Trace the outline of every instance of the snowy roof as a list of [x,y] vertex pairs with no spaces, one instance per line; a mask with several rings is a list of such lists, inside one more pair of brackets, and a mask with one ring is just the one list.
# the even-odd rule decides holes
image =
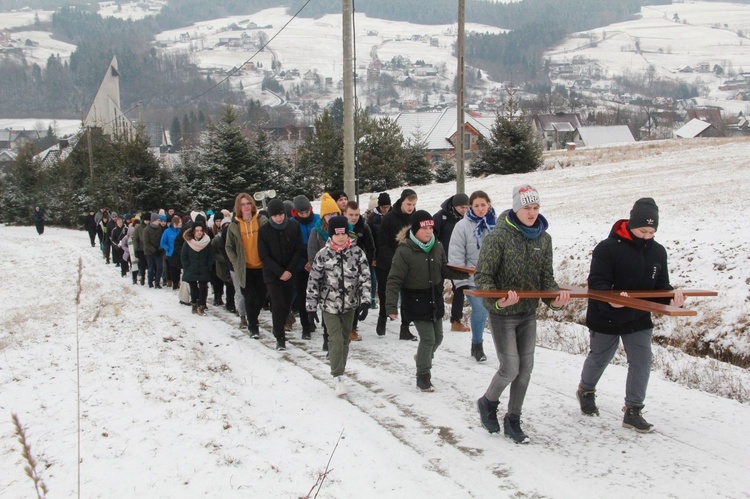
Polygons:
[[[452,150],[454,146],[449,139],[457,132],[457,108],[447,108],[440,112],[426,112],[400,113],[395,120],[399,126],[405,138],[419,138],[424,141],[427,150]],[[496,117],[476,117],[465,113],[465,123],[471,126],[484,136],[489,136]]]
[[701,120],[697,119],[693,119],[686,124],[675,132],[675,136],[682,138],[694,138],[699,135],[708,128],[712,126],[711,124]]
[[633,143],[636,141],[627,125],[617,125],[615,126],[598,126],[580,127],[578,131],[585,146],[593,146],[628,143]]
[[570,123],[564,122],[554,122],[550,124],[554,129],[555,130],[559,132],[570,132],[575,131],[575,129]]

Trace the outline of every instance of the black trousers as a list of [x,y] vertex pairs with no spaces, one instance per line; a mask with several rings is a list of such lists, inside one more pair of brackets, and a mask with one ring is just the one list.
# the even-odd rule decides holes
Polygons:
[[96,230],[88,230],[88,234],[90,239],[91,246],[94,247],[95,247]]
[[208,293],[208,281],[191,281],[187,283],[190,285],[191,300],[191,304],[202,306],[206,306],[207,299]]
[[262,269],[254,269],[246,268],[246,279],[245,286],[241,290],[243,296],[245,300],[247,316],[248,326],[253,326],[257,327],[259,314],[266,302],[267,296],[267,289],[263,280]]
[[280,340],[285,338],[285,331],[284,326],[290,312],[292,296],[294,289],[293,283],[286,283],[280,281],[277,283],[266,283],[267,290],[271,305],[273,329],[273,333],[276,338]]
[[311,333],[311,328],[306,309],[306,293],[309,276],[309,273],[303,269],[297,271],[294,276],[296,296],[295,298],[296,310],[298,311],[303,333]]
[[213,267],[211,279],[211,284],[213,292],[214,300],[223,298],[225,283],[217,274],[216,271],[216,266]]
[[168,266],[167,270],[168,276],[168,280],[172,281],[172,289],[179,289],[180,285],[181,271],[181,265],[178,258],[175,258],[174,256],[167,259]]

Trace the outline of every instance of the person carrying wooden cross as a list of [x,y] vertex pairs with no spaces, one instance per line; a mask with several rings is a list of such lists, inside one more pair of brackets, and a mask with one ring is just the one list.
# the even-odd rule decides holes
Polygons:
[[[654,427],[642,417],[652,359],[651,342],[653,327],[651,313],[589,298],[586,320],[590,333],[590,351],[584,362],[579,386],[576,393],[583,415],[599,415],[595,400],[596,386],[608,364],[613,359],[621,339],[627,356],[628,369],[626,388],[623,426],[644,433],[652,431]],[[653,198],[641,198],[635,202],[628,220],[623,219],[616,222],[612,228],[608,238],[600,242],[593,251],[588,284],[590,290],[671,290],[665,248],[654,240],[659,221],[659,210]],[[650,300],[681,307],[686,299],[681,291],[675,291],[673,298],[654,298]]]
[[[504,435],[519,443],[529,443],[529,438],[522,430],[520,417],[533,366],[536,338],[536,311],[539,302],[538,298],[519,299],[517,291],[534,290],[560,290],[553,276],[553,254],[551,238],[547,232],[548,222],[539,212],[540,202],[538,191],[530,185],[522,185],[514,188],[512,209],[504,212],[497,218],[496,228],[486,236],[480,250],[474,276],[475,285],[478,290],[509,290],[506,298],[497,300],[493,298],[485,299],[484,304],[489,313],[492,335],[500,365],[484,395],[477,402],[482,426],[491,433],[498,433],[500,429],[497,414],[499,399],[506,387],[510,385],[509,407],[503,423]],[[561,290],[555,299],[543,299],[552,310],[561,310],[570,300],[570,292]]]

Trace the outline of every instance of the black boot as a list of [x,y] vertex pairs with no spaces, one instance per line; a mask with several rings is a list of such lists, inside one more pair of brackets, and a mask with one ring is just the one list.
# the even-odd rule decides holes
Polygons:
[[328,336],[329,335],[325,334],[323,336],[323,341],[322,350],[327,352],[328,350]]
[[471,356],[476,359],[477,362],[482,362],[487,360],[486,356],[483,350],[483,343],[472,343],[471,348]]
[[580,385],[577,389],[576,396],[579,401],[582,414],[589,416],[599,416],[599,412],[595,400],[595,390],[591,390],[587,391],[582,389]]
[[417,337],[412,334],[409,330],[409,324],[407,323],[403,323],[401,324],[399,340],[413,341],[417,341],[418,339]]
[[426,374],[424,375],[417,375],[416,380],[416,384],[419,389],[423,392],[434,392],[434,387],[431,383],[431,374]]
[[132,272],[132,279],[133,285],[136,285],[137,283],[137,272]]
[[516,443],[525,444],[529,443],[529,437],[525,434],[521,428],[521,424],[520,415],[514,414],[506,414],[504,418],[504,432],[505,436],[512,439]]
[[379,336],[384,336],[386,333],[386,317],[384,316],[379,316],[376,328],[376,331]]
[[497,417],[497,410],[499,405],[499,401],[493,402],[489,401],[484,395],[477,402],[478,409],[480,416],[481,425],[490,433],[499,433],[500,429],[499,423]]
[[640,433],[648,433],[653,431],[654,425],[647,422],[642,415],[642,408],[634,407],[623,407],[624,414],[622,426],[626,428],[633,429]]

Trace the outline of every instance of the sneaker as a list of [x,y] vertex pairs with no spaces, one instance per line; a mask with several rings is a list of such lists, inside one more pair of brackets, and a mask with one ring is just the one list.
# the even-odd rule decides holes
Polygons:
[[451,323],[451,331],[460,332],[466,332],[470,331],[470,328],[466,326],[459,321],[456,321]]
[[489,401],[485,396],[483,396],[477,400],[478,409],[480,416],[481,426],[486,429],[490,433],[500,433],[500,428],[497,416],[497,410],[499,405],[499,401],[493,402]]
[[276,350],[279,351],[285,351],[286,349],[285,344],[285,340],[281,339],[283,340],[277,340],[276,345]]
[[216,306],[220,306],[224,305],[224,303],[222,299],[220,298],[215,298],[213,301],[213,305]]
[[158,284],[158,283],[154,285],[155,289],[162,289],[162,288],[161,284]]
[[350,332],[350,336],[349,337],[350,341],[362,341],[362,337],[358,334],[358,332],[356,328]]
[[372,299],[370,307],[371,310],[375,310],[378,309],[378,305],[376,301]]
[[599,416],[599,412],[595,402],[595,390],[586,391],[582,389],[580,384],[576,392],[576,396],[580,404],[580,408],[583,415],[592,416]]
[[416,380],[416,386],[423,392],[433,392],[435,391],[434,387],[431,383],[431,377],[430,373],[425,375],[417,375]]
[[311,340],[311,333],[307,332],[303,332],[301,336],[301,339],[304,340]]
[[633,429],[640,433],[648,433],[654,431],[654,426],[646,421],[641,414],[642,408],[628,407],[624,407],[623,410],[624,414],[622,426],[626,428]]
[[526,444],[530,442],[529,437],[525,434],[521,428],[521,424],[520,415],[512,414],[506,414],[504,418],[504,435],[507,437],[512,439],[516,444]]
[[338,376],[334,378],[334,382],[335,392],[338,397],[342,397],[347,395],[348,393],[347,387],[345,382],[342,376]]

